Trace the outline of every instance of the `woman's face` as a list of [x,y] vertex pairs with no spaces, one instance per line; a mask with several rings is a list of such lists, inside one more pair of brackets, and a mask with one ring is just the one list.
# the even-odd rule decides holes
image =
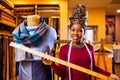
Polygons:
[[81,25],[79,24],[73,24],[71,27],[70,32],[70,36],[72,40],[72,42],[76,44],[79,43],[84,33],[84,31]]

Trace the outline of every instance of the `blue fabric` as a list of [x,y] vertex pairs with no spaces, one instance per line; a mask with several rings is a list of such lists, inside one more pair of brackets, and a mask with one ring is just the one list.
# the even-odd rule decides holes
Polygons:
[[22,44],[28,46],[37,46],[42,43],[43,39],[43,37],[45,34],[48,28],[48,25],[45,23],[41,23],[36,30],[32,35],[30,35],[27,29],[25,24],[26,22],[25,21],[19,25],[13,32],[13,37],[15,38],[15,42],[18,44]]
[[[54,44],[56,42],[57,36],[56,32],[54,28],[50,26],[47,31],[45,35],[41,44],[37,46],[29,46],[30,49],[32,49],[45,53],[51,51]],[[29,61],[28,60],[32,61],[31,60],[33,61],[34,60],[41,60],[41,57],[34,55],[31,56],[33,57],[26,56],[24,51],[18,49],[14,50],[16,51],[16,60],[17,62],[25,60]],[[37,28],[37,26],[35,27],[26,27],[30,35],[33,35]]]

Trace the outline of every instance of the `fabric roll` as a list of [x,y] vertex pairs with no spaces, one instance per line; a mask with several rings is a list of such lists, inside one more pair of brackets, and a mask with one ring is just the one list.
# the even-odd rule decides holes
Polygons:
[[3,80],[3,37],[4,36],[0,35],[0,79]]

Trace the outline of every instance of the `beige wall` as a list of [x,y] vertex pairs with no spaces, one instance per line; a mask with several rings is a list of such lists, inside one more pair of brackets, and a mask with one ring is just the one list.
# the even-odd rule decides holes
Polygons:
[[88,11],[88,25],[94,25],[98,26],[97,35],[97,40],[100,40],[101,38],[104,39],[106,38],[105,31],[106,27],[105,26],[105,15],[106,17],[105,13],[105,9],[103,8],[89,8]]
[[[98,26],[97,35],[97,40],[100,40],[101,38],[105,39],[106,35],[105,34],[105,9],[103,8],[88,8],[88,25],[91,26]],[[71,9],[73,8],[69,9],[69,16],[71,16],[73,9]]]

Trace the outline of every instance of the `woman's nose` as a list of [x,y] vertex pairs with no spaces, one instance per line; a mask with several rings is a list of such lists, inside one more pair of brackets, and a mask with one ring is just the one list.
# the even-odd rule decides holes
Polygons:
[[74,31],[74,34],[78,34],[78,31]]

